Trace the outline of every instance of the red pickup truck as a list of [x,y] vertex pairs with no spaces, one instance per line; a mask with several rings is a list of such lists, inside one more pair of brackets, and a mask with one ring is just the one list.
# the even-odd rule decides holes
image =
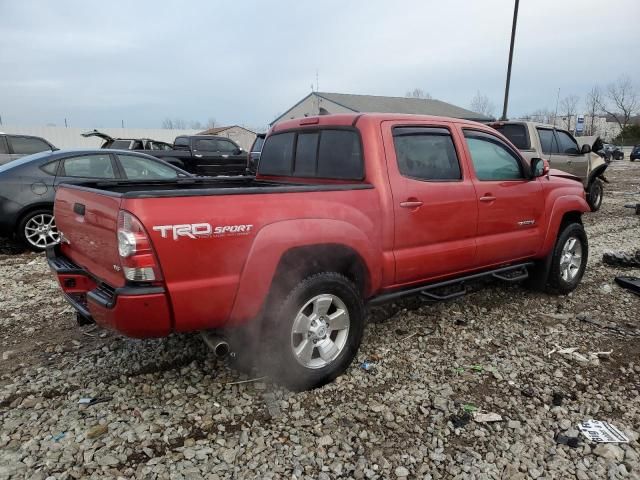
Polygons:
[[164,182],[128,183],[110,182],[60,186],[54,210],[62,241],[47,254],[65,295],[82,317],[132,337],[157,337],[176,332],[201,331],[218,354],[226,353],[228,338],[253,338],[253,348],[262,351],[276,378],[293,389],[313,388],[332,380],[349,366],[362,340],[366,306],[413,294],[441,300],[465,294],[465,283],[485,276],[507,281],[526,280],[536,288],[568,293],[578,286],[586,266],[588,246],[580,215],[589,210],[579,178],[550,169],[544,160],[535,158],[528,164],[514,146],[494,129],[478,123],[446,118],[389,114],[347,114],[304,118],[284,122],[273,127],[265,141],[256,177],[218,179],[194,178]]

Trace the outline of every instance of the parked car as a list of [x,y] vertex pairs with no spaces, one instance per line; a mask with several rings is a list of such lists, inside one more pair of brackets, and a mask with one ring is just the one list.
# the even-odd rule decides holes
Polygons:
[[640,143],[639,145],[635,145],[632,150],[630,156],[630,161],[632,161],[632,162],[638,159],[640,159]]
[[247,155],[247,173],[250,175],[255,175],[266,135],[265,133],[258,133]]
[[144,151],[146,154],[148,150],[172,150],[173,148],[172,144],[165,142],[144,138],[136,139],[114,138],[109,135],[93,129],[93,131],[82,133],[81,135],[86,138],[91,137],[97,137],[103,139],[104,141],[100,148],[109,149],[116,149],[127,150]]
[[171,150],[147,152],[185,170],[197,175],[215,176],[222,175],[245,175],[247,166],[247,153],[233,141],[225,137],[208,135],[197,135],[193,136],[177,136]]
[[604,152],[605,160],[609,162],[612,160],[624,160],[624,153],[623,148],[612,144],[604,143],[602,152]]
[[410,294],[437,300],[465,294],[465,282],[485,277],[514,282],[528,278],[532,287],[566,294],[576,288],[585,270],[589,248],[580,215],[590,210],[578,177],[548,168],[547,161],[537,158],[528,162],[504,136],[484,124],[456,119],[394,114],[344,114],[295,119],[277,124],[266,137],[256,177],[225,179],[197,179],[187,187],[171,181],[163,185],[62,185],[56,197],[55,214],[64,240],[47,254],[67,299],[82,317],[134,337],[162,337],[174,332],[201,331],[218,356],[234,349],[238,360],[254,351],[275,378],[294,389],[313,388],[333,380],[348,367],[358,350],[364,332],[365,305],[393,301]]
[[24,156],[45,151],[55,151],[56,147],[43,138],[26,135],[21,135],[7,134],[0,132],[0,165],[4,164]]
[[173,180],[191,175],[154,157],[133,152],[118,151],[93,150],[60,150],[53,152],[47,151],[24,157],[0,166],[0,235],[6,237],[15,237],[32,250],[41,251],[59,241],[59,235],[53,216],[53,207],[55,193],[61,183],[79,183],[89,180],[98,179],[105,181]]
[[575,138],[567,131],[556,127],[535,122],[519,121],[499,121],[490,125],[507,137],[520,151],[526,159],[539,158],[543,157],[548,160],[551,166],[572,174],[580,178],[587,193],[587,200],[592,211],[596,211],[600,208],[603,198],[603,174],[608,165],[602,158],[594,153],[602,148],[602,141],[597,137],[593,145],[585,145],[579,146]]

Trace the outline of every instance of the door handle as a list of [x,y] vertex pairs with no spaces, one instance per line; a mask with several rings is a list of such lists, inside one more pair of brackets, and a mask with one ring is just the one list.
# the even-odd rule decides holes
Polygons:
[[193,155],[197,158],[202,158],[202,154],[195,154]]
[[400,203],[400,207],[414,209],[412,208],[417,208],[423,205],[423,201],[419,201],[415,200],[417,201],[405,201]]
[[480,199],[479,200],[483,202],[492,202],[496,200],[496,197],[492,196],[489,194],[485,194],[484,196],[480,197]]

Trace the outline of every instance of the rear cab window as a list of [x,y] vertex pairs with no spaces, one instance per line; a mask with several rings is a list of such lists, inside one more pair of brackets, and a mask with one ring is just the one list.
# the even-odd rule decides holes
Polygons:
[[258,174],[262,175],[299,177],[344,180],[362,180],[364,176],[364,165],[360,135],[356,129],[342,128],[327,128],[298,130],[273,134],[266,138],[261,155],[258,170]]
[[508,123],[502,124],[498,123],[492,125],[494,129],[498,131],[503,135],[515,146],[520,150],[527,150],[531,148],[530,140],[527,126],[520,123]]

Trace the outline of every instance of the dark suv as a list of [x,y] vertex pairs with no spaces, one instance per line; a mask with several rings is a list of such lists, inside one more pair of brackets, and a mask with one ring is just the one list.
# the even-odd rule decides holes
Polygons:
[[9,134],[0,133],[0,165],[7,163],[23,156],[46,151],[53,151],[58,149],[47,141],[39,137],[25,135]]
[[635,145],[632,150],[630,156],[630,161],[635,161],[636,159],[640,159],[640,144],[636,145]]

